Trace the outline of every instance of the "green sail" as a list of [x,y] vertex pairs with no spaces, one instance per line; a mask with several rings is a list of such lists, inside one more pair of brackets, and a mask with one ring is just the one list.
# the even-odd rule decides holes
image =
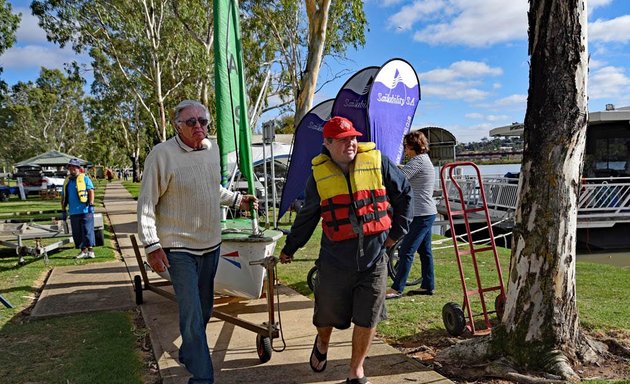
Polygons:
[[242,175],[247,179],[249,194],[255,194],[253,172],[251,148],[251,134],[247,114],[246,94],[240,36],[238,4],[236,0],[214,0],[214,31],[215,83],[217,122],[217,136],[220,149],[222,185],[227,186],[231,176],[228,169],[228,152],[238,151],[238,165]]

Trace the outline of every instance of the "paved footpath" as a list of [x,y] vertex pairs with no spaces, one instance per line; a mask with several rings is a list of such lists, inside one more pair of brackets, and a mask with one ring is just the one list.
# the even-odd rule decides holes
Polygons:
[[[208,342],[213,352],[216,382],[222,384],[240,383],[277,384],[345,383],[351,348],[351,330],[334,331],[328,355],[329,359],[326,372],[313,373],[308,364],[315,332],[311,322],[313,304],[311,300],[286,287],[279,287],[279,313],[284,337],[273,339],[274,351],[269,361],[261,365],[256,350],[256,334],[236,325],[213,318],[207,328]],[[31,316],[42,317],[101,310],[123,310],[136,307],[132,283],[139,270],[130,236],[136,234],[136,203],[119,181],[107,184],[104,200],[105,208],[124,261],[101,263],[93,263],[54,269]],[[181,343],[178,327],[177,304],[151,291],[144,291],[142,313],[150,332],[154,352],[164,384],[185,384],[190,376],[178,360],[178,348]],[[426,383],[450,383],[452,382],[376,338],[365,365],[367,374],[373,384]],[[221,306],[222,310],[249,322],[260,324],[268,320],[266,299],[240,301]],[[149,273],[150,281],[160,281],[157,275]],[[280,352],[285,342],[287,347]]]

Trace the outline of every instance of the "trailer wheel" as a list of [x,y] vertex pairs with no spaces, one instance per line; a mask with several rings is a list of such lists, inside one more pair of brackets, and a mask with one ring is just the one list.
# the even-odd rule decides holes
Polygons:
[[256,347],[258,356],[261,363],[265,363],[271,359],[272,352],[273,352],[271,343],[271,339],[269,337],[258,334],[256,337]]
[[495,310],[498,318],[500,322],[501,321],[504,313],[505,307],[506,297],[502,294],[500,294],[496,297],[495,302]]
[[466,327],[465,317],[461,306],[455,303],[449,302],[443,306],[442,313],[443,322],[448,333],[454,336],[458,336],[462,335]]
[[[387,250],[388,260],[388,274],[392,280],[395,280],[399,261],[398,250],[402,242],[402,238],[400,238],[392,247]],[[415,264],[417,265],[412,265],[406,284],[406,286],[412,286],[420,284],[422,281],[421,273],[421,269],[419,261]]]
[[134,287],[136,304],[139,305],[143,304],[143,295],[142,280],[140,275],[135,275],[134,278]]
[[95,230],[94,234],[95,236],[95,245],[98,246],[103,246],[104,244],[104,230],[102,229],[98,229],[100,230]]
[[315,292],[315,287],[317,286],[318,278],[318,267],[314,265],[309,271],[307,275],[307,283],[312,292]]

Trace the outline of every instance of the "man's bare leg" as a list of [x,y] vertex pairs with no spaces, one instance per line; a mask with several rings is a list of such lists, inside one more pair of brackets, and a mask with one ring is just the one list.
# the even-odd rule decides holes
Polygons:
[[354,325],[352,340],[352,355],[351,357],[349,379],[365,377],[363,366],[366,357],[376,332],[376,328],[367,328]]

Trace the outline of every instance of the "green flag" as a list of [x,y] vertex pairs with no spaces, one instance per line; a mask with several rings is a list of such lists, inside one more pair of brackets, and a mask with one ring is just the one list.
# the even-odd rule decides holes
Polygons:
[[249,128],[247,113],[246,95],[241,47],[238,5],[237,0],[214,0],[214,29],[215,83],[217,122],[217,134],[221,157],[221,163],[222,185],[227,186],[230,176],[228,168],[228,153],[237,151],[240,173],[247,179],[249,194],[255,194],[251,150],[251,132]]

